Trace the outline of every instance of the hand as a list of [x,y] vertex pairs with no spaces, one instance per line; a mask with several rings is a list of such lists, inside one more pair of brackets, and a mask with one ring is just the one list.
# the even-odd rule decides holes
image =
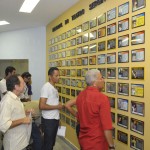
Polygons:
[[30,112],[33,116],[35,113],[34,109],[30,108],[32,109],[28,109],[25,111],[27,116],[31,115],[30,114]]
[[26,117],[24,118],[23,119],[23,124],[30,124],[31,122],[31,118],[27,117]]
[[60,104],[56,105],[58,106],[58,110],[62,110],[60,109],[64,108],[64,105]]

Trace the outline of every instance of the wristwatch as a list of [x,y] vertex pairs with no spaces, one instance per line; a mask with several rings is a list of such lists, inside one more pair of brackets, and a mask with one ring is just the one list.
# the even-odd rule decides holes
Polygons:
[[110,148],[108,149],[112,150],[115,150],[115,147],[117,146],[113,145],[108,147]]

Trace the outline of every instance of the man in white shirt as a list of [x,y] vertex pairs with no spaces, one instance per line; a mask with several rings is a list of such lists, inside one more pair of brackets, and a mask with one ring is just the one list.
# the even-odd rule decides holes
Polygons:
[[23,91],[24,87],[24,82],[21,76],[13,75],[6,80],[7,91],[8,91],[2,99],[0,103],[0,131],[2,131],[4,133],[4,137],[3,142],[4,150],[22,150],[28,145],[29,139],[29,133],[31,126],[29,125],[31,121],[31,118],[28,116],[27,118],[26,116],[22,102],[20,100],[19,96],[22,91]]
[[42,121],[44,129],[44,150],[53,150],[53,146],[55,145],[56,136],[59,124],[59,118],[60,120],[59,114],[59,110],[60,110],[64,107],[60,104],[59,103],[59,97],[57,89],[55,87],[55,83],[58,83],[59,79],[59,72],[58,68],[54,67],[53,67],[49,69],[48,74],[49,78],[49,82],[45,83],[41,90],[41,95],[39,105],[39,107],[42,111]]

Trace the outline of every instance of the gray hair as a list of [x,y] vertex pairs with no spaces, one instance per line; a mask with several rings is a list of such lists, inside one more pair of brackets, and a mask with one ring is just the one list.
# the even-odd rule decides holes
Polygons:
[[97,69],[92,69],[88,71],[87,72],[85,76],[85,79],[87,86],[91,86],[93,83],[93,82],[97,80],[98,76],[98,74],[101,72]]

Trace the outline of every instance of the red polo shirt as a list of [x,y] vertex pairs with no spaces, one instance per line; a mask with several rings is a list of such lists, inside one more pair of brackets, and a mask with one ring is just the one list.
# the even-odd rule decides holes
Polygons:
[[112,123],[110,109],[110,104],[108,99],[107,96],[100,92],[96,88],[92,87],[87,87],[84,91],[80,92],[79,96],[77,97],[77,101],[76,101],[78,113],[78,118],[80,123],[80,127],[79,142],[81,146],[82,150],[108,150],[108,145],[104,135],[104,130],[108,130],[112,129]]

